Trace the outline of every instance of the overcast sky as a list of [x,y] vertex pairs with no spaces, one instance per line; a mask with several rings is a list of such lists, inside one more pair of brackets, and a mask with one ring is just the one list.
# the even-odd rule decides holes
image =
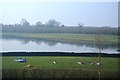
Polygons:
[[87,26],[98,26],[98,27],[102,26],[106,26],[117,27],[118,23],[118,3],[116,2],[39,2],[20,2],[13,2],[9,3],[5,2],[0,5],[0,23],[9,24],[21,23],[20,22],[20,21],[23,17],[24,18],[29,22],[32,24],[34,24],[38,21],[41,21],[43,23],[47,22],[50,19],[55,19],[65,25],[70,25],[68,26],[77,25],[79,21],[80,22]]

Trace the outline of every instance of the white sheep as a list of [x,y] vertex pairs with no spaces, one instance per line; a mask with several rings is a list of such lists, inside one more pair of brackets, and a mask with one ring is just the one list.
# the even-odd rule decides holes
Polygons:
[[76,63],[80,64],[84,64],[81,62],[76,62]]
[[95,64],[99,66],[101,64],[98,62]]

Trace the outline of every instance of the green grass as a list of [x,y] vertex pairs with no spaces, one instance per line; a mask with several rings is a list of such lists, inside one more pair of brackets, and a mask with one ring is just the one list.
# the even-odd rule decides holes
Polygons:
[[[37,39],[41,38],[48,39],[52,39],[66,41],[71,41],[78,42],[78,43],[82,41],[85,42],[91,43],[92,41],[92,43],[96,41],[96,39],[95,38],[99,36],[96,34],[80,34],[66,33],[1,33],[4,35],[21,37],[30,38],[37,38]],[[103,40],[103,43],[117,43],[118,41],[118,37],[120,36],[112,35],[102,34],[98,37],[102,40]]]
[[2,69],[2,56],[0,56],[0,69]]
[[[3,69],[24,69],[24,66],[28,64],[30,64],[34,66],[34,67],[40,69],[38,68],[42,69],[41,68],[43,69],[46,68],[44,69],[53,68],[57,69],[62,68],[71,69],[71,68],[75,69],[90,70],[94,70],[98,68],[94,65],[86,64],[82,65],[75,63],[78,62],[86,62],[84,63],[91,62],[96,62],[94,61],[98,59],[95,57],[63,57],[51,56],[47,57],[49,56],[45,56],[39,57],[41,56],[24,57],[27,59],[27,63],[22,63],[14,61],[14,59],[17,57],[15,56],[16,57],[10,56],[8,57],[2,57],[2,65]],[[101,69],[104,70],[114,71],[118,71],[118,58],[114,58],[102,57],[101,60]],[[54,59],[57,63],[58,64],[53,64]]]
[[[118,78],[118,58],[114,58],[104,57],[101,58],[101,67],[99,70],[98,66],[88,64],[84,64],[82,65],[75,63],[79,61],[82,62],[95,62],[96,58],[97,57],[72,57],[54,56],[34,56],[22,57],[23,58],[25,57],[27,59],[27,63],[25,63],[15,62],[14,60],[17,56],[12,57],[14,56],[4,57],[6,56],[2,57],[2,77],[5,78],[98,78],[99,76],[98,74],[100,70],[100,77],[103,78]],[[28,64],[32,64],[30,65],[34,66],[34,69],[30,70],[23,68]],[[57,64],[53,64],[53,60],[54,60],[58,63]]]

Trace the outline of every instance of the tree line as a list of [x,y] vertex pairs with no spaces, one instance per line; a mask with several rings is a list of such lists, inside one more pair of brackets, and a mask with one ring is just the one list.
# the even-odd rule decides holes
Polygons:
[[56,19],[51,19],[47,22],[44,24],[43,23],[39,21],[34,25],[30,25],[30,23],[25,19],[21,19],[20,24],[11,24],[13,25],[0,24],[0,25],[2,28],[2,32],[6,32],[19,33],[71,33],[86,34],[107,34],[118,35],[118,28],[114,27],[115,28],[107,26],[97,27],[84,26],[84,25],[80,23],[79,22],[77,26],[66,26],[62,24],[58,21],[54,20]]

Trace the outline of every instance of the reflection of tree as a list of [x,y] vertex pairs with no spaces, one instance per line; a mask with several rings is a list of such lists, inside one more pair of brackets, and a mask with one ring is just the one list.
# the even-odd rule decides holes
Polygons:
[[31,41],[29,40],[22,40],[21,43],[23,44],[27,44]]
[[104,39],[105,38],[100,35],[100,34],[96,34],[95,41],[96,39],[96,48],[99,54],[100,52],[101,54],[102,50],[106,49],[104,47],[104,44],[106,40]]
[[40,45],[41,43],[42,42],[38,40],[34,41],[36,42],[36,44]]
[[[2,35],[3,40],[4,39],[8,39],[15,40],[15,39],[19,41],[23,44],[29,44],[30,41],[34,42],[39,45],[41,44],[41,42],[48,44],[49,46],[53,46],[57,44],[57,43],[66,44],[78,46],[83,46],[95,48],[97,47],[97,49],[105,49],[109,48],[112,49],[116,48],[117,50],[118,46],[117,45],[119,44],[102,44],[102,48],[99,47],[101,46],[96,46],[99,44],[95,43],[97,44],[93,43],[81,42],[79,42],[79,43],[71,41],[65,41],[50,39],[41,39],[43,38],[40,39],[32,38],[20,37],[14,36]],[[98,41],[99,41],[99,37],[97,34],[96,39]],[[101,40],[105,41],[105,39],[101,36],[102,37]]]
[[49,41],[45,43],[49,45],[49,46],[53,46],[57,44],[57,42]]
[[29,44],[30,41],[34,42],[39,45],[43,42],[48,45],[51,46],[53,46],[57,44],[59,42],[50,40],[44,39],[26,39],[22,38],[24,39],[19,39],[22,43],[23,44]]

